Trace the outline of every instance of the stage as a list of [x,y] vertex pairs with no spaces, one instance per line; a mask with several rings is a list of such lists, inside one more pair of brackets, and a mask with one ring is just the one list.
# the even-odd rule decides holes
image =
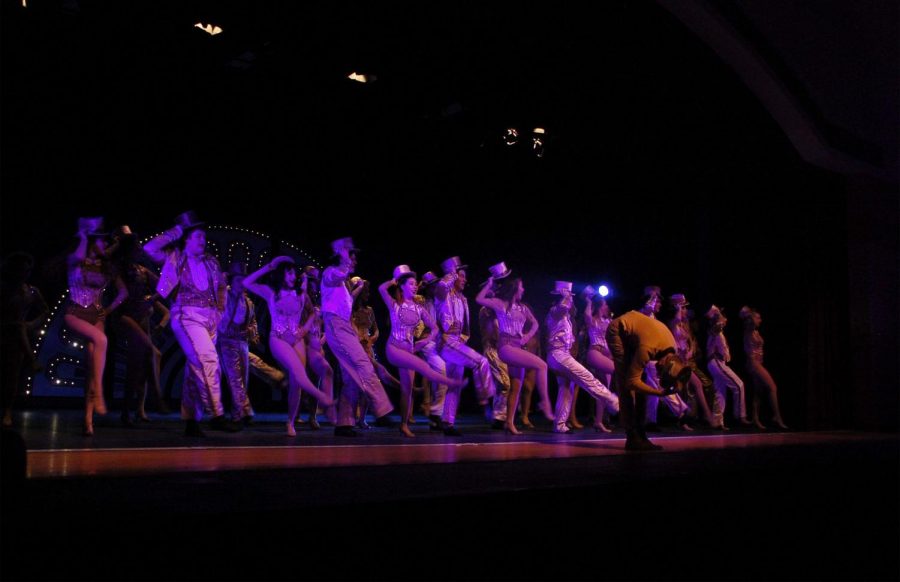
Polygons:
[[555,435],[546,421],[517,438],[490,429],[481,418],[467,415],[459,425],[465,436],[458,439],[429,431],[422,417],[413,428],[418,438],[404,439],[396,429],[370,429],[357,439],[337,438],[327,425],[317,432],[301,426],[295,439],[283,435],[283,414],[258,414],[256,424],[240,433],[208,432],[204,439],[185,439],[177,415],[151,415],[152,422],[125,429],[114,412],[95,424],[95,437],[81,437],[79,411],[25,413],[19,426],[28,448],[27,480],[4,493],[4,578],[136,579],[363,579],[892,579],[898,572],[898,438],[896,434],[742,430],[686,433],[670,427],[650,436],[665,449],[650,453],[625,453],[621,430],[605,435],[586,428],[570,435]]

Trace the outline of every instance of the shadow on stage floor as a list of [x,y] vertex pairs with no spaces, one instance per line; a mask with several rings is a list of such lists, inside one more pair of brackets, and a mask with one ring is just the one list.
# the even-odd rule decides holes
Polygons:
[[624,454],[622,434],[553,435],[547,426],[517,439],[482,427],[479,418],[466,418],[463,440],[430,433],[420,423],[415,444],[381,428],[349,442],[334,439],[330,431],[301,431],[295,440],[286,442],[276,416],[243,433],[212,436],[187,447],[176,418],[159,418],[140,430],[98,425],[96,437],[79,437],[76,414],[33,414],[20,428],[29,449],[29,478],[20,482],[4,478],[1,579],[217,579],[472,579],[617,580],[622,579],[897,580],[900,539],[900,452],[897,435],[847,432],[807,433],[662,433],[657,440],[667,448],[659,453]]

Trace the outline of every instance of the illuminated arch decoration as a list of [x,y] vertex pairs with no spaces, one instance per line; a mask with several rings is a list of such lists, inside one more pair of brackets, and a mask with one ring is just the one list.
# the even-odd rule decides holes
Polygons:
[[[85,362],[86,353],[83,339],[65,326],[63,320],[67,291],[52,305],[50,314],[41,327],[34,351],[43,371],[26,378],[26,397],[83,398],[86,373]],[[291,242],[279,240],[276,245],[268,234],[240,227],[213,225],[207,228],[207,250],[217,257],[224,271],[232,261],[245,262],[251,271],[256,270],[271,259],[274,251],[281,255],[292,256],[299,265],[310,264],[322,268],[322,264],[306,251]],[[161,383],[164,395],[168,398],[180,399],[183,377],[184,355],[171,332],[167,331],[156,341],[162,355]],[[115,338],[115,329],[109,329],[111,353],[107,363],[109,369],[106,381],[112,384],[112,398],[119,399],[123,394],[125,371],[125,342]]]

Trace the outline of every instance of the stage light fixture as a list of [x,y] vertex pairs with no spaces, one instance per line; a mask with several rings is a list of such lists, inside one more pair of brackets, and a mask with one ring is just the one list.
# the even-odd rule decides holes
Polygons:
[[517,128],[507,128],[504,136],[502,137],[507,146],[512,146],[518,143],[519,135]]
[[544,148],[544,143],[545,129],[540,127],[535,127],[533,130],[533,134],[532,138],[533,144],[532,150],[536,157],[541,158],[544,156],[545,149]]
[[601,297],[606,297],[610,294],[610,290],[608,286],[604,284],[600,284],[598,288],[598,291]]
[[362,74],[354,72],[351,72],[347,78],[361,83],[372,83],[377,80],[377,76],[370,74]]
[[193,26],[200,29],[212,36],[218,35],[223,32],[222,28],[216,25],[210,24],[205,24],[198,22]]

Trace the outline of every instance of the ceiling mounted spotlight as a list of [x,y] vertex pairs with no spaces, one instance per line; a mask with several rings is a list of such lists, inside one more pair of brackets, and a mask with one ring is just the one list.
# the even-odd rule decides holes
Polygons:
[[533,130],[533,151],[536,157],[541,158],[544,156],[544,143],[545,129],[540,127],[535,127]]
[[218,35],[223,32],[222,28],[216,25],[210,24],[205,24],[198,22],[193,26],[200,29],[212,36]]
[[519,135],[517,128],[507,128],[504,136],[502,137],[507,146],[512,146],[518,143]]
[[363,74],[352,72],[348,75],[348,79],[362,83],[372,83],[377,80],[377,76],[369,74]]

